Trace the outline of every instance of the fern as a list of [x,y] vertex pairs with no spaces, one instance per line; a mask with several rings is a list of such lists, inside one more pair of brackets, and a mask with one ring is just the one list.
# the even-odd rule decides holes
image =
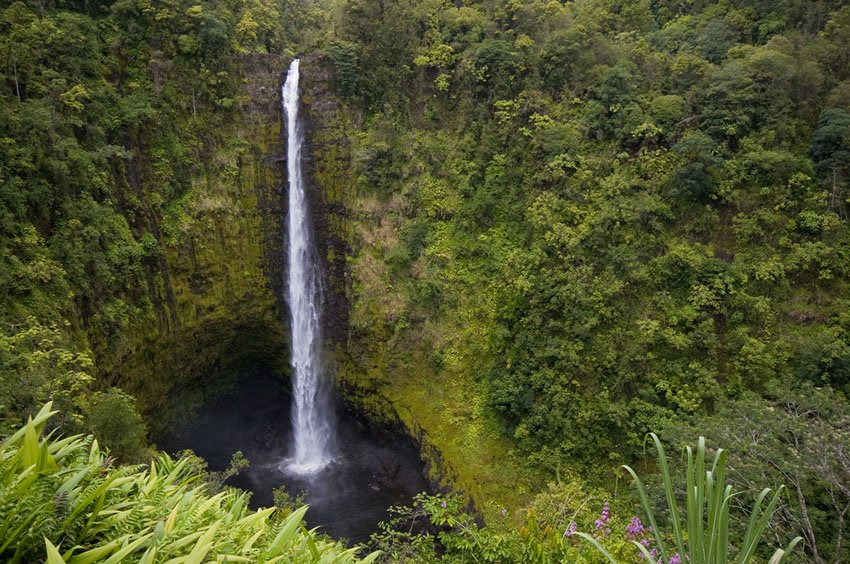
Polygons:
[[189,460],[161,454],[148,467],[136,466],[111,467],[108,457],[91,437],[39,438],[45,422],[52,414],[49,403],[39,414],[0,446],[0,561],[91,564],[95,562],[117,563],[122,561],[159,562],[177,558],[184,562],[226,561],[231,562],[358,562],[354,551],[305,529],[302,521],[306,506],[283,519],[277,517],[273,508],[253,512],[248,509],[245,493],[229,488],[213,496],[208,495],[203,477]]

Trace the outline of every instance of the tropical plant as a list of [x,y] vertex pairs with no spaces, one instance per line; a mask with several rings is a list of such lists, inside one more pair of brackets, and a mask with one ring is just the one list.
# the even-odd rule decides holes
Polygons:
[[[622,466],[632,477],[652,531],[661,563],[678,563],[686,559],[693,564],[725,564],[731,557],[737,564],[745,564],[752,561],[761,538],[784,490],[782,485],[773,494],[766,506],[762,505],[772,492],[769,488],[763,489],[757,497],[750,513],[744,539],[740,549],[735,552],[729,541],[729,513],[732,500],[736,496],[731,485],[726,485],[726,452],[722,449],[716,450],[711,466],[707,466],[707,451],[704,437],[700,437],[695,451],[687,446],[685,518],[683,523],[665,451],[657,435],[650,433],[658,453],[658,462],[669,512],[672,544],[662,532],[643,483],[633,468],[627,465]],[[778,564],[785,561],[794,548],[802,539],[798,535],[784,548],[776,549],[770,560],[770,564]],[[580,532],[574,533],[590,542],[612,563],[617,561],[593,536]],[[632,542],[651,563],[657,560],[645,544],[634,540]]]
[[[113,466],[111,457],[100,449],[94,437],[78,435],[60,439],[51,436],[39,438],[47,420],[55,414],[50,402],[0,446],[0,560],[7,562],[33,562],[45,559],[51,564],[66,562],[76,564],[133,562],[148,563],[165,561],[195,563],[211,560],[233,562],[357,562],[356,551],[306,529],[302,520],[308,508],[303,506],[284,518],[277,518],[275,507],[251,511],[248,507],[248,494],[231,488],[209,496],[204,478],[194,470],[190,458],[175,459],[161,453],[149,466]],[[362,561],[373,562],[379,553],[372,553]]]
[[491,563],[541,561],[533,556],[533,546],[514,532],[503,529],[494,521],[485,527],[466,508],[467,501],[458,495],[431,495],[421,493],[415,496],[411,507],[389,507],[391,519],[379,525],[379,531],[372,536],[371,544],[381,550],[383,562],[402,563],[406,562]]

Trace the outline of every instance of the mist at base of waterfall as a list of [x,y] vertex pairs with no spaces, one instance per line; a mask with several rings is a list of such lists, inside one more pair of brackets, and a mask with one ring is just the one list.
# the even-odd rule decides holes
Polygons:
[[234,451],[241,450],[250,463],[250,467],[226,483],[252,492],[251,507],[274,505],[273,488],[283,485],[294,499],[303,492],[303,503],[310,505],[306,518],[308,527],[315,527],[335,538],[357,543],[366,541],[388,515],[389,506],[409,504],[415,494],[429,489],[416,448],[409,439],[398,437],[381,440],[381,434],[372,433],[346,412],[338,413],[337,454],[332,462],[317,472],[293,472],[289,468],[292,440],[288,383],[268,372],[256,372],[242,377],[236,390],[209,402],[195,415],[184,420],[158,441],[159,447],[173,453],[189,448],[207,460],[211,471],[225,470]]

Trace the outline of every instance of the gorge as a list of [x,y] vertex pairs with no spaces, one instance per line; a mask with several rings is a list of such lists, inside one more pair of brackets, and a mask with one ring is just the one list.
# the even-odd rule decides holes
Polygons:
[[[640,561],[634,541],[660,549],[676,530],[648,532],[646,511],[624,465],[651,482],[663,466],[647,454],[648,432],[657,433],[678,479],[687,445],[710,457],[723,447],[735,498],[721,555],[742,556],[753,493],[784,486],[754,558],[767,562],[778,545],[803,562],[849,562],[850,335],[850,8],[844,0],[574,0],[388,1],[380,0],[24,0],[0,3],[0,507],[0,560],[273,561],[355,560],[379,549],[382,561],[510,562],[597,561],[586,533],[622,562]],[[696,559],[700,534],[690,531],[662,563]],[[252,464],[221,486],[232,456],[239,449]],[[387,505],[407,504],[370,538]],[[366,544],[351,552],[330,537]]]
[[[286,228],[282,241],[286,252],[284,284],[290,333],[291,394],[281,391],[282,380],[274,374],[257,367],[239,370],[234,389],[207,401],[161,438],[160,445],[174,454],[188,448],[204,458],[213,472],[226,470],[233,454],[241,451],[250,465],[225,483],[252,491],[252,507],[274,506],[273,490],[280,487],[310,506],[305,516],[307,524],[335,537],[356,543],[367,541],[379,523],[389,517],[388,507],[408,505],[416,494],[432,489],[422,473],[422,464],[413,442],[401,433],[375,428],[370,430],[368,422],[342,407],[341,417],[337,418],[332,380],[333,359],[322,346],[322,274],[315,246],[306,179],[303,170],[305,135],[299,112],[300,59],[292,59],[280,92],[286,154]],[[356,514],[346,509],[357,506]]]

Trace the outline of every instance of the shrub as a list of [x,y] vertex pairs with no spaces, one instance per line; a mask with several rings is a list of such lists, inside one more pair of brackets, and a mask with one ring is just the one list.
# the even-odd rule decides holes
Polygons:
[[117,388],[112,388],[107,391],[95,393],[92,399],[90,412],[87,421],[89,429],[112,454],[123,461],[136,462],[142,460],[144,454],[146,441],[146,431],[144,423],[137,408],[136,399]]

